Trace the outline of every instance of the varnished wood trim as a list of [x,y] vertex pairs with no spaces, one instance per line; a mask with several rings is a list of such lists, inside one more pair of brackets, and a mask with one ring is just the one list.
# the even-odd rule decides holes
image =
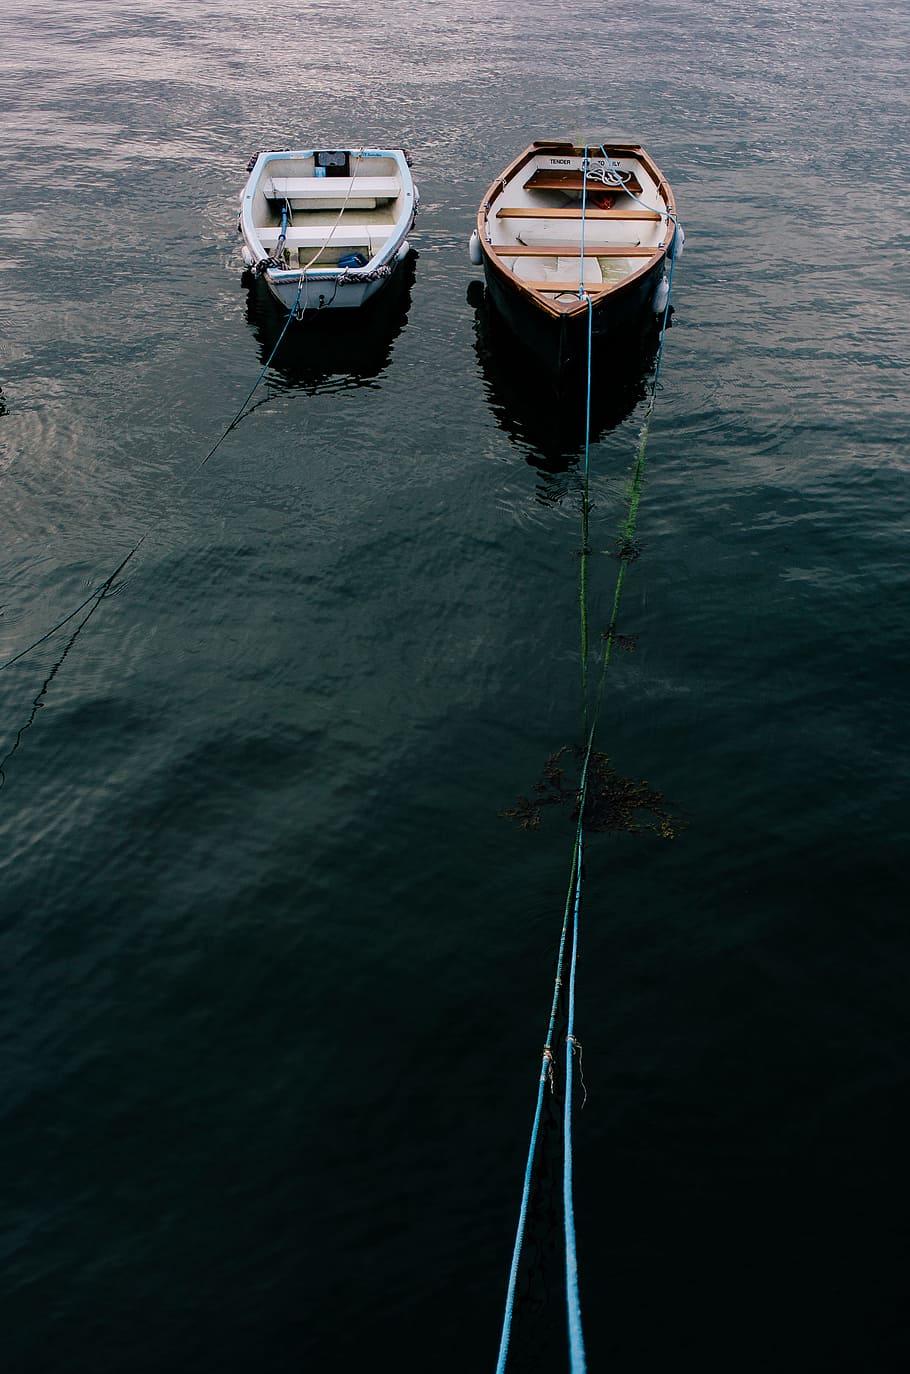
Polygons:
[[[548,244],[537,245],[513,244],[504,245],[498,244],[487,245],[496,256],[520,256],[561,257],[582,256],[581,244]],[[664,247],[654,245],[646,246],[638,245],[594,244],[586,243],[583,252],[585,257],[650,257],[662,252]]]
[[625,188],[639,195],[642,193],[642,187],[634,173],[629,176],[628,185],[618,187],[606,184],[590,174],[585,179],[581,170],[572,169],[565,171],[541,168],[535,171],[525,183],[525,189],[544,190],[554,190],[570,192],[581,192],[586,185],[589,192],[621,194]]
[[586,207],[583,215],[581,206],[563,207],[516,207],[508,206],[496,210],[496,218],[564,219],[619,220],[655,222],[661,221],[662,217],[658,212],[647,210],[599,209]]
[[[562,294],[568,292],[578,293],[579,285],[578,280],[570,281],[532,281],[522,279],[519,284],[522,289],[539,293],[549,293]],[[584,292],[594,295],[614,290],[626,283],[594,283],[584,282]]]

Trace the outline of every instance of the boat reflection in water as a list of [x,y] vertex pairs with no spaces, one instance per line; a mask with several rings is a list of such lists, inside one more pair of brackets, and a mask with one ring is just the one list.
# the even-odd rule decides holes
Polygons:
[[[556,370],[547,367],[534,353],[525,347],[499,311],[482,282],[474,280],[468,288],[468,302],[475,311],[475,348],[485,381],[489,404],[499,426],[524,453],[528,463],[548,473],[564,472],[577,463],[584,453],[586,422],[587,368],[584,362]],[[592,354],[590,436],[593,443],[627,419],[649,392],[660,339],[660,322],[648,311],[637,332],[624,331],[621,340],[595,340]]]
[[[382,292],[355,310],[312,312],[290,323],[282,339],[288,314],[277,305],[262,280],[248,270],[241,279],[247,290],[246,318],[259,345],[260,362],[264,366],[271,357],[270,372],[277,373],[277,384],[316,393],[372,384],[390,364],[393,343],[405,325],[410,308],[417,254],[411,251]],[[276,354],[271,356],[281,338]]]

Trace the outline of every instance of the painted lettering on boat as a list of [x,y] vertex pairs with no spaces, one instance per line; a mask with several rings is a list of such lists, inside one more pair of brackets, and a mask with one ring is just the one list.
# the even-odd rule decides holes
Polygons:
[[[569,168],[580,169],[583,161],[582,157],[569,158],[549,157],[544,164],[542,161],[539,165],[551,168],[562,167]],[[588,166],[593,169],[601,169],[607,165],[603,158],[588,158]]]

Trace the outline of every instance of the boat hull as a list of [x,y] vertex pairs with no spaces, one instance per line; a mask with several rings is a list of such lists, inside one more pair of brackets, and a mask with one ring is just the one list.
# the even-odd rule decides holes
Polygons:
[[315,392],[342,379],[359,385],[377,377],[390,365],[393,343],[407,323],[416,271],[416,252],[411,252],[378,292],[358,310],[324,310],[307,317],[306,327],[288,327],[288,312],[269,289],[264,279],[247,270],[242,279],[247,292],[247,321],[258,344],[260,362],[280,374],[288,385]]
[[[522,344],[549,366],[561,370],[580,365],[588,356],[588,310],[570,315],[555,316],[544,309],[532,294],[516,287],[489,259],[484,258],[484,274],[487,288],[494,304]],[[602,349],[620,348],[631,333],[636,337],[646,334],[654,322],[656,301],[666,274],[666,264],[663,258],[642,276],[624,288],[600,300],[592,299],[590,327],[593,342]]]
[[579,462],[586,440],[596,441],[625,421],[647,394],[660,342],[661,331],[657,319],[647,312],[642,330],[624,330],[614,348],[610,334],[593,343],[593,373],[598,383],[589,390],[587,368],[582,363],[557,369],[520,343],[520,336],[483,283],[474,282],[468,300],[474,311],[475,348],[492,416],[533,466],[550,473],[565,471]]
[[368,279],[365,274],[345,273],[316,275],[302,272],[278,272],[267,268],[263,274],[269,292],[284,309],[300,315],[328,309],[338,311],[359,309],[383,290],[411,251],[409,244],[406,240],[392,261]]

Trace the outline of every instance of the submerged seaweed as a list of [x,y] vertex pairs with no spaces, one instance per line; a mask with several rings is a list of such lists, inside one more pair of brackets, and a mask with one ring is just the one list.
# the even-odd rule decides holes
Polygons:
[[[589,760],[583,822],[586,831],[595,833],[616,832],[639,833],[652,830],[667,839],[675,838],[682,826],[665,808],[663,794],[646,780],[637,781],[624,777],[613,768],[606,753],[593,752]],[[546,760],[542,779],[533,785],[534,798],[520,796],[516,805],[501,812],[503,817],[517,820],[523,829],[540,829],[543,807],[554,806],[571,807],[572,818],[578,820],[580,804],[580,773],[584,757],[583,749],[564,746]],[[578,773],[568,776],[562,763],[568,754],[574,762]]]

